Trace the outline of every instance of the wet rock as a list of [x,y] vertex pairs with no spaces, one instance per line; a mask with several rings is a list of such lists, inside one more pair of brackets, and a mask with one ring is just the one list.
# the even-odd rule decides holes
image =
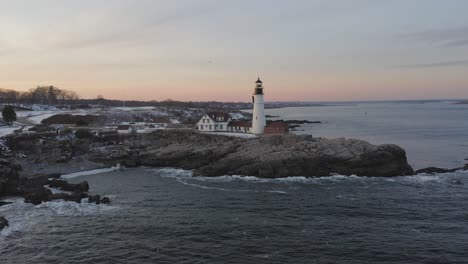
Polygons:
[[101,200],[100,195],[91,195],[88,197],[88,201],[89,203],[93,203],[100,204],[101,202]]
[[19,172],[22,168],[18,165],[14,164],[9,161],[4,159],[0,159],[0,197],[5,196],[16,195],[20,192],[18,189],[20,185]]
[[0,231],[4,229],[4,228],[9,226],[9,221],[8,223],[7,219],[2,216],[0,216]]
[[61,177],[61,173],[51,173],[47,174],[39,175],[39,177],[44,177],[50,179],[59,179]]
[[416,174],[432,174],[443,173],[447,173],[456,171],[456,169],[449,169],[434,167],[428,167],[426,168],[420,169],[416,171]]
[[51,199],[54,200],[63,200],[67,201],[70,200],[70,195],[66,193],[53,193]]
[[66,201],[73,201],[79,203],[81,203],[81,200],[85,198],[88,198],[88,195],[85,193],[74,192],[70,194],[68,200]]
[[66,182],[68,181],[57,179],[53,179],[48,181],[49,186],[52,188],[58,188],[64,191],[68,191],[75,192],[79,193],[88,192],[89,188],[89,185],[87,181],[82,182],[77,184],[73,184]]
[[52,199],[52,192],[48,189],[44,187],[40,187],[42,188],[30,189],[24,194],[24,202],[29,203],[31,203],[35,205],[41,204],[43,202],[51,201]]
[[100,203],[105,204],[110,204],[110,199],[107,197],[103,197],[100,201]]
[[52,200],[59,200],[70,201],[74,202],[81,203],[81,200],[85,198],[88,198],[88,196],[86,193],[74,192],[70,194],[64,193],[58,193],[52,194]]

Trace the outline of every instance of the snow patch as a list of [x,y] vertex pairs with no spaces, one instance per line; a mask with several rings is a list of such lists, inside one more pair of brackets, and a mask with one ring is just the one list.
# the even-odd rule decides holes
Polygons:
[[94,175],[109,172],[121,169],[121,167],[119,166],[114,166],[116,167],[104,168],[91,170],[78,172],[68,174],[64,175],[61,176],[62,179],[69,179],[78,177],[83,176]]

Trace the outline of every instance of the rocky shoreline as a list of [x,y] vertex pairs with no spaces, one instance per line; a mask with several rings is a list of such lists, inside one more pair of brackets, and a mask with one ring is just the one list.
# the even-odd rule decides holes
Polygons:
[[336,174],[366,176],[378,176],[387,177],[413,174],[414,172],[407,160],[405,151],[397,145],[374,145],[362,140],[340,138],[336,139],[315,138],[309,135],[275,135],[256,138],[240,138],[217,135],[209,135],[190,130],[162,130],[147,134],[119,135],[95,135],[88,131],[67,135],[57,135],[53,133],[39,133],[12,135],[7,137],[10,158],[24,168],[22,175],[29,178],[42,174],[56,173],[65,174],[72,172],[112,166],[119,164],[129,167],[143,166],[156,167],[174,167],[193,170],[195,176],[209,176],[238,175],[277,178],[293,176],[318,177]]
[[[60,178],[61,175],[75,172],[119,165],[130,167],[144,166],[153,167],[172,167],[192,170],[194,176],[202,176],[213,177],[227,175],[253,176],[265,178],[281,178],[293,176],[316,177],[329,176],[333,174],[384,177],[415,175],[414,171],[408,163],[405,150],[396,145],[374,145],[362,140],[341,138],[335,139],[315,138],[309,135],[278,135],[255,138],[240,138],[217,135],[209,135],[190,130],[165,130],[157,131],[147,134],[113,135],[97,135],[88,130],[77,132],[69,131],[68,134],[38,133],[10,135],[5,138],[8,151],[4,151],[0,160],[0,197],[16,195],[24,198],[25,202],[36,204],[57,199],[68,201],[81,202],[85,197],[89,203],[110,203],[109,198],[88,194],[89,186],[87,182],[72,184]],[[450,172],[459,169],[468,169],[468,166],[451,170],[436,168],[427,168],[416,173],[431,173]],[[0,229],[8,225],[8,221],[0,217]],[[52,193],[51,188],[59,189],[61,192]]]
[[[85,181],[75,184],[70,183],[60,178],[61,174],[57,173],[37,175],[37,174],[32,177],[25,177],[21,175],[22,167],[6,159],[0,159],[0,199],[4,197],[16,196],[23,197],[25,203],[30,203],[36,205],[50,201],[59,200],[70,201],[80,203],[86,198],[88,203],[103,204],[109,204],[111,200],[107,197],[102,197],[99,195],[93,195],[89,194],[89,184]],[[0,231],[9,226],[8,220],[4,217],[0,215]],[[0,201],[0,206],[9,204],[9,202],[4,202]],[[52,189],[59,190],[56,192],[52,192]]]

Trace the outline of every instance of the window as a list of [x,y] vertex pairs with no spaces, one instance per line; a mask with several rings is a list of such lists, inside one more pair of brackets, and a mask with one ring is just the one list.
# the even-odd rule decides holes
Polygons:
[[212,125],[209,125],[209,129],[211,130],[212,129]]
[[223,129],[223,125],[220,125],[220,129]]

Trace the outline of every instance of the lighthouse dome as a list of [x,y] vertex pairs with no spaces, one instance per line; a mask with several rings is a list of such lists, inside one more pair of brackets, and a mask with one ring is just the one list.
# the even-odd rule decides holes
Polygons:
[[256,84],[262,84],[263,83],[260,79],[259,77],[258,80],[257,79]]

